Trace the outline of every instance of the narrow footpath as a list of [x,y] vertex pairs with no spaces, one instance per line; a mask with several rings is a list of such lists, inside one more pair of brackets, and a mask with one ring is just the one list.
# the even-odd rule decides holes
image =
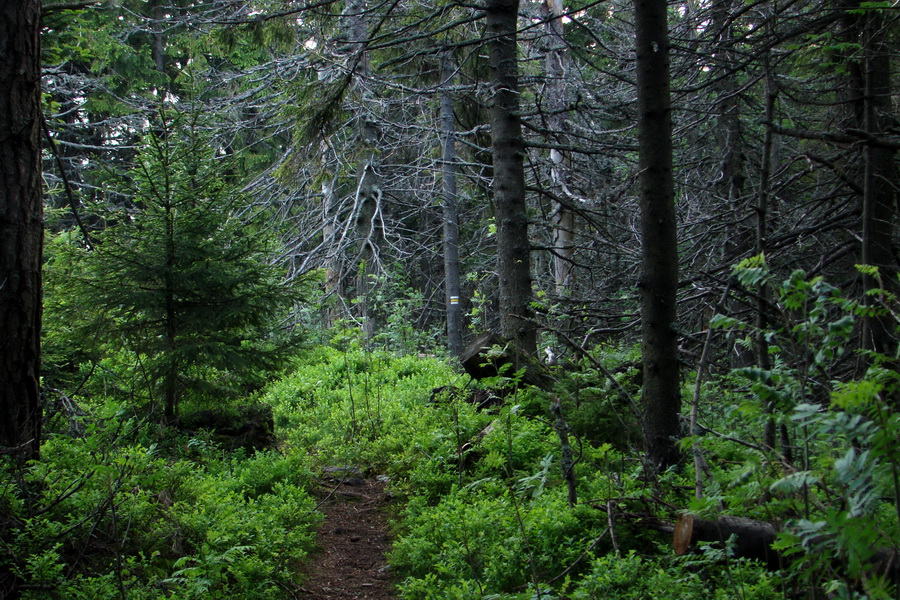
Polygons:
[[382,482],[372,479],[364,479],[348,474],[336,473],[331,482],[322,486],[320,509],[326,517],[319,530],[317,541],[319,549],[305,569],[306,578],[301,585],[298,597],[304,600],[395,600],[396,598],[387,564],[386,554],[390,547],[390,538],[387,511],[390,499],[385,493]]

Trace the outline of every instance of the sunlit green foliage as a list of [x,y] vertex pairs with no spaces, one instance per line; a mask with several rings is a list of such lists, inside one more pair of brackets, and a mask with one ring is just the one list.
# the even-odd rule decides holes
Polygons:
[[577,585],[570,597],[574,600],[631,600],[637,598],[651,598],[655,600],[731,600],[737,598],[748,600],[768,600],[781,596],[777,579],[747,561],[728,560],[721,552],[710,548],[704,555],[682,559],[676,559],[671,557],[651,558],[643,557],[632,551],[625,555],[608,554],[593,561],[590,572]]
[[432,417],[428,401],[433,388],[461,381],[461,377],[439,359],[412,355],[396,356],[383,351],[362,350],[358,330],[336,331],[336,346],[322,346],[303,354],[295,363],[292,373],[268,388],[263,400],[273,406],[277,428],[286,445],[294,451],[305,451],[320,456],[320,460],[361,462],[387,472],[402,471],[405,449],[425,431],[423,427]]
[[[83,438],[54,435],[45,443],[44,458],[18,483],[10,473],[3,489],[4,510],[21,517],[12,564],[23,580],[65,591],[72,597],[117,593],[123,584],[139,599],[159,590],[182,597],[278,598],[309,546],[315,515],[305,487],[320,466],[349,465],[389,477],[391,492],[403,499],[394,514],[396,538],[391,558],[401,598],[524,600],[638,598],[769,599],[816,589],[841,597],[889,598],[893,588],[877,569],[898,540],[896,443],[900,427],[893,402],[899,378],[887,357],[866,355],[868,368],[840,381],[828,376],[847,356],[847,340],[859,320],[877,309],[851,302],[826,282],[798,273],[776,287],[773,298],[784,319],[763,333],[747,322],[715,320],[735,336],[766,334],[773,360],[770,372],[748,367],[700,387],[702,433],[685,439],[685,451],[697,443],[709,466],[702,497],[694,497],[691,465],[650,478],[628,440],[614,435],[615,423],[585,418],[575,436],[578,505],[570,508],[560,466],[560,442],[546,413],[547,393],[512,386],[499,406],[480,411],[467,400],[472,384],[438,357],[373,350],[355,328],[319,331],[323,343],[303,350],[293,359],[289,373],[257,397],[273,407],[282,455],[262,452],[251,457],[223,454],[206,436],[151,444],[151,433],[123,412],[94,415]],[[780,573],[734,555],[734,544],[705,544],[684,557],[672,557],[668,537],[641,519],[673,520],[672,506],[712,520],[726,513],[782,523],[776,546],[786,561]],[[578,404],[616,397],[617,416],[632,420],[626,396],[636,385],[630,352],[599,350],[581,365],[556,375],[556,391],[578,416]],[[756,441],[767,417],[787,428],[786,446],[765,450]],[[76,563],[72,554],[99,530],[116,550],[110,554],[92,550]],[[740,276],[746,286],[775,285],[763,264],[746,264]],[[774,401],[775,413],[765,413],[763,403]]]
[[84,436],[52,435],[43,444],[42,460],[21,473],[5,462],[0,477],[0,507],[9,523],[0,530],[5,551],[0,557],[0,569],[16,575],[26,591],[24,598],[135,598],[217,598],[266,599],[285,597],[297,565],[309,553],[318,519],[314,502],[307,493],[309,474],[302,459],[259,453],[252,457],[228,456],[198,439],[169,439],[160,444],[151,441],[151,429],[124,409],[111,405],[103,411],[83,416]]

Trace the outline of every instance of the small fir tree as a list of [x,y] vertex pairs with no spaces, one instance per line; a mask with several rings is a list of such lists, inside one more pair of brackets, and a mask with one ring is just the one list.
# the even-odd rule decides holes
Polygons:
[[189,392],[194,398],[214,398],[231,391],[256,385],[283,360],[294,336],[283,324],[287,309],[300,300],[299,282],[287,283],[282,269],[273,264],[273,241],[247,217],[248,202],[227,181],[227,153],[218,151],[200,132],[198,122],[163,118],[153,132],[147,134],[135,167],[126,180],[129,202],[106,215],[106,227],[96,235],[94,250],[67,246],[70,251],[50,264],[50,280],[55,283],[57,299],[47,304],[53,322],[66,324],[78,347],[85,348],[84,340],[95,339],[94,358],[117,346],[133,353],[153,397],[163,397],[164,414],[169,420],[177,415],[180,399]]

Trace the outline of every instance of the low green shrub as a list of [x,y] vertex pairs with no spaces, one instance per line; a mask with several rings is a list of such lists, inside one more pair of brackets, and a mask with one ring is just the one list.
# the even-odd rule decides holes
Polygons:
[[560,575],[589,545],[600,524],[595,519],[585,518],[591,509],[573,511],[568,507],[564,489],[557,487],[535,496],[528,492],[510,490],[497,480],[487,480],[454,490],[433,507],[420,498],[412,498],[403,514],[402,533],[394,545],[392,563],[403,578],[399,586],[403,598],[443,597],[480,598],[499,593],[518,593],[533,587],[536,581],[542,585]]
[[[764,340],[769,365],[737,369],[730,382],[743,385],[743,396],[730,413],[730,436],[705,436],[697,440],[707,452],[718,485],[717,500],[735,512],[782,524],[776,546],[786,561],[785,582],[792,593],[815,591],[837,598],[896,598],[896,585],[884,576],[887,558],[900,544],[900,453],[895,442],[900,434],[900,415],[896,409],[900,386],[895,357],[857,348],[858,332],[873,318],[897,328],[897,298],[885,290],[872,290],[864,302],[856,302],[823,279],[796,270],[785,281],[777,281],[761,256],[743,261],[734,271],[739,282],[750,290],[766,289],[774,304],[769,326],[761,330],[755,324],[720,315],[712,322],[748,346]],[[877,269],[860,265],[859,270],[877,278]],[[771,442],[758,442],[768,429]]]
[[159,446],[144,443],[149,436],[147,427],[119,412],[84,418],[84,436],[51,435],[42,446],[42,458],[21,471],[5,461],[0,472],[0,541],[6,550],[0,556],[0,572],[12,574],[26,599],[51,598],[226,598],[240,600],[288,597],[296,567],[312,547],[315,528],[320,518],[307,491],[309,470],[300,458],[261,452],[249,458],[227,454],[212,446],[187,440],[186,449],[195,459],[166,457]]
[[624,555],[606,554],[593,560],[590,571],[577,584],[569,597],[573,600],[767,600],[781,596],[777,579],[765,571],[762,566],[747,561],[724,558],[718,551],[706,556],[677,559],[670,557],[643,557],[632,551]]
[[362,463],[383,473],[398,474],[402,471],[397,465],[406,464],[410,447],[428,436],[434,427],[436,414],[427,404],[433,388],[456,383],[462,378],[442,359],[409,355],[397,356],[381,351],[368,351],[351,342],[345,349],[321,346],[307,352],[298,358],[291,373],[266,389],[262,399],[273,406],[277,433],[286,450],[308,453],[321,463]]

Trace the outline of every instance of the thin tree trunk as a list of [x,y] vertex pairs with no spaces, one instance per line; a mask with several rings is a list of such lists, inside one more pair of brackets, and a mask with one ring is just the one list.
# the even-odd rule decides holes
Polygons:
[[456,156],[455,149],[455,129],[453,100],[449,89],[453,84],[455,77],[455,67],[449,49],[442,57],[442,81],[445,88],[441,93],[440,104],[440,113],[442,136],[442,178],[443,204],[443,246],[447,336],[448,350],[452,356],[457,357],[461,354],[463,348],[462,327],[462,315],[460,301],[460,272],[458,247],[459,233]]
[[674,199],[668,32],[666,0],[635,0],[639,156],[642,251],[641,306],[642,328],[644,430],[650,464],[657,469],[663,469],[678,462],[679,414],[681,403],[676,334],[674,330],[678,276],[678,256]]
[[153,28],[152,35],[151,57],[154,63],[155,69],[161,73],[166,73],[165,56],[165,36],[164,32],[165,24],[165,7],[158,2],[158,0],[153,3],[151,13],[151,23]]
[[[771,169],[774,133],[773,126],[776,95],[770,61],[770,53],[766,52],[763,57],[765,73],[764,91],[765,97],[765,119],[766,125],[760,174],[760,182],[756,210],[757,215],[755,249],[756,255],[765,256],[767,248],[767,236],[769,201],[771,185]],[[767,321],[768,289],[763,285],[757,292],[755,323],[758,332],[754,341],[755,363],[764,372],[768,372],[771,368],[768,343],[766,338],[765,331],[768,325]],[[766,400],[763,408],[765,416],[763,435],[763,446],[771,451],[775,448],[775,429],[774,406],[772,400]]]
[[502,335],[513,343],[525,355],[536,355],[536,329],[532,319],[530,250],[525,195],[524,160],[525,151],[521,125],[518,82],[517,35],[518,0],[488,0],[486,4],[488,46],[494,86],[491,119],[492,150],[494,176],[493,185],[495,216],[497,231],[497,269],[499,277],[499,297]]
[[374,336],[377,326],[372,304],[372,276],[375,272],[375,264],[378,259],[377,248],[379,230],[377,226],[376,216],[380,210],[381,193],[377,175],[369,160],[364,160],[361,167],[354,205],[356,207],[355,218],[356,235],[358,251],[357,258],[357,284],[356,288],[358,313],[365,339],[370,341]]
[[4,2],[0,8],[0,99],[0,452],[11,453],[18,459],[37,458],[39,453],[42,413],[40,397],[41,266],[43,229],[40,130],[40,0],[16,0]]
[[[179,377],[179,367],[176,354],[178,333],[176,298],[176,293],[174,281],[174,272],[176,265],[175,225],[169,186],[165,186],[165,227],[166,257],[164,282],[165,310],[165,342],[166,355],[164,359],[167,363],[163,381],[164,409],[164,417],[167,422],[173,422],[178,415]],[[170,168],[167,162],[166,169]]]
[[[891,67],[889,49],[885,41],[884,20],[880,10],[863,10],[861,0],[836,0],[835,7],[842,14],[839,24],[839,39],[850,48],[859,46],[862,50],[851,50],[842,57],[846,74],[841,82],[845,96],[844,127],[863,130],[874,137],[879,137],[892,122],[891,90]],[[862,194],[862,236],[860,263],[879,267],[881,280],[868,274],[863,274],[863,287],[866,292],[879,288],[882,284],[894,286],[897,269],[897,263],[891,250],[895,215],[895,190],[900,182],[894,158],[894,150],[870,144],[863,147],[861,158],[862,172],[856,174]],[[891,355],[896,352],[897,343],[890,318],[873,317],[865,320],[863,330],[863,344],[868,349]],[[878,302],[868,296],[865,302]]]
[[[563,7],[561,0],[544,0],[542,5],[544,18],[548,20],[548,50],[544,60],[545,84],[545,107],[548,112],[547,123],[552,136],[549,144],[557,144],[561,147],[568,146],[567,126],[564,114],[568,103],[566,74],[570,67],[564,39]],[[561,297],[569,294],[572,284],[572,270],[575,248],[575,215],[566,202],[553,202],[553,251],[555,292]],[[568,176],[571,169],[571,161],[568,151],[553,149],[550,154],[551,162],[551,189],[557,197],[573,200],[568,189]]]
[[575,454],[569,440],[569,426],[563,415],[561,404],[558,398],[554,397],[550,407],[551,414],[554,418],[553,426],[556,431],[560,441],[560,464],[563,477],[567,485],[567,497],[570,508],[577,504],[577,480],[575,472]]
[[378,327],[373,303],[374,287],[372,276],[377,272],[376,265],[379,260],[380,229],[378,222],[382,197],[377,161],[378,127],[373,111],[374,104],[371,97],[370,84],[370,68],[367,48],[368,36],[367,0],[348,0],[342,13],[344,30],[348,41],[349,60],[355,65],[354,72],[355,92],[361,105],[355,118],[356,140],[356,150],[353,154],[364,157],[357,166],[357,185],[355,193],[353,213],[357,253],[354,266],[356,270],[356,315],[361,322],[364,338],[371,341]]
[[[719,170],[712,186],[713,201],[726,207],[729,214],[723,247],[723,263],[735,263],[750,250],[753,239],[746,222],[746,213],[751,207],[745,202],[744,189],[746,178],[744,170],[745,160],[739,89],[735,67],[737,60],[735,56],[732,12],[734,0],[716,0],[712,7],[710,31],[716,36],[715,53],[719,72],[710,89],[716,94],[714,109],[715,118],[713,134],[715,138]],[[732,367],[744,367],[753,363],[753,353],[740,344],[733,343]],[[726,299],[725,306],[728,314],[734,314],[744,308],[738,300]]]
[[731,13],[733,0],[717,0],[713,6],[712,17],[712,28],[718,37],[716,52],[721,61],[721,71],[712,88],[717,96],[715,108],[716,126],[714,131],[720,158],[720,170],[713,187],[718,199],[726,202],[735,224],[730,227],[724,246],[726,262],[730,262],[748,250],[751,243],[751,234],[742,223],[745,208],[742,204],[744,186],[746,179],[744,172],[744,152],[738,86],[734,65],[736,61],[732,50],[733,40]]
[[[326,296],[341,297],[342,293],[341,285],[342,279],[341,266],[336,247],[336,228],[335,224],[338,217],[334,189],[336,182],[336,177],[325,180],[322,184],[322,244],[326,248],[325,267],[325,279],[324,284]],[[336,304],[326,304],[323,313],[325,327],[331,327],[340,317],[340,310]],[[325,143],[322,150],[325,151]]]

